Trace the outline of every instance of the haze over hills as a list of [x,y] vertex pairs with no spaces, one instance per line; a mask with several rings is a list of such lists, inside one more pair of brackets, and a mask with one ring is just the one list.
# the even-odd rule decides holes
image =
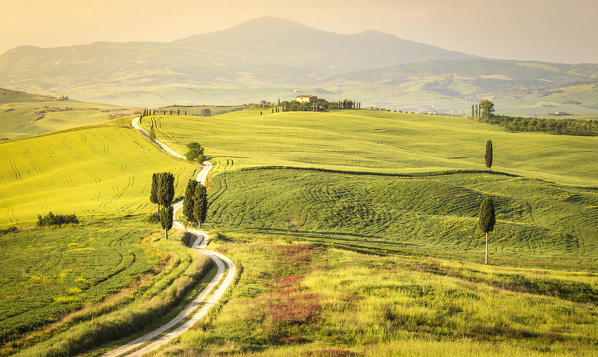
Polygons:
[[[248,21],[227,30],[197,35],[168,43],[148,42],[109,43],[105,42],[59,48],[17,47],[0,56],[0,87],[57,95],[67,95],[79,99],[119,104],[152,106],[172,104],[234,104],[291,97],[302,92],[310,92],[331,98],[348,97],[359,98],[364,104],[396,109],[460,112],[482,97],[497,97],[499,109],[509,111],[510,107],[500,106],[500,96],[511,97],[509,91],[592,81],[598,81],[598,65],[572,65],[490,60],[401,39],[393,35],[371,30],[349,35],[326,32],[278,18],[265,17]],[[560,104],[568,111],[580,113],[598,113],[598,99],[579,104],[550,103],[547,111],[537,96],[533,96],[516,110],[536,114],[557,110]]]

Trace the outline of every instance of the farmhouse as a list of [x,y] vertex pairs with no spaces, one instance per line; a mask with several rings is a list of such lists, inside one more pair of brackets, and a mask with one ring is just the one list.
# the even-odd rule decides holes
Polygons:
[[324,100],[312,95],[300,95],[296,97],[295,100],[296,101],[300,103],[318,103],[324,101]]

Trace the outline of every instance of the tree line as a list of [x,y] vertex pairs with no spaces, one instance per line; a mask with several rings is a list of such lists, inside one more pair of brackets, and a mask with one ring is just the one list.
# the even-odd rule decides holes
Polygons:
[[[167,110],[144,109],[140,116],[141,119],[148,116],[155,116],[156,114],[161,115],[175,115],[180,116],[181,114],[184,115],[188,115],[188,114],[187,110],[176,109],[176,110],[171,109]],[[202,116],[207,117],[211,116],[212,112],[209,108],[202,108],[199,115]]]
[[289,101],[280,101],[280,98],[277,104],[264,101],[251,107],[254,109],[259,109],[263,111],[268,109],[272,113],[295,111],[310,111],[314,112],[330,110],[361,109],[361,103],[354,100],[347,99],[335,101],[318,100],[314,102],[307,102],[303,103],[295,100]]
[[472,105],[472,113],[471,117],[485,123],[501,126],[509,131],[520,132],[545,132],[553,134],[562,135],[589,136],[598,136],[598,121],[594,120],[562,119],[536,118],[515,117],[511,116],[494,114],[494,104],[488,100],[484,100],[476,105]]
[[536,118],[513,117],[502,115],[495,115],[489,118],[479,120],[487,123],[501,126],[510,131],[526,132],[545,132],[553,134],[562,135],[587,136],[598,136],[598,121],[594,120],[560,119]]

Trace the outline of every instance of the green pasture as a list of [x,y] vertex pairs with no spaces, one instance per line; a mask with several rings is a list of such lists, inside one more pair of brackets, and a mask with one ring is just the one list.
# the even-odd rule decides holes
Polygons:
[[94,126],[82,128],[0,144],[0,225],[17,224],[33,224],[38,215],[52,211],[56,213],[74,213],[85,220],[90,216],[115,216],[152,211],[155,207],[149,201],[152,172],[172,171],[176,178],[176,195],[181,195],[196,166],[185,161],[172,158],[128,125],[128,118]]
[[495,152],[493,170],[570,185],[598,187],[598,137],[561,136],[539,133],[510,133],[499,127],[477,122],[467,118],[417,115],[364,110],[317,113],[309,112],[288,112],[272,114],[270,110],[259,111],[247,110],[207,118],[188,116],[160,116],[144,118],[142,125],[147,129],[155,122],[157,137],[180,152],[184,152],[186,143],[197,141],[206,147],[206,152],[214,161],[229,165],[228,169],[256,166],[279,165],[301,167],[314,167],[340,170],[391,173],[433,172],[451,170],[476,170],[485,169],[483,158],[486,140],[492,140]]

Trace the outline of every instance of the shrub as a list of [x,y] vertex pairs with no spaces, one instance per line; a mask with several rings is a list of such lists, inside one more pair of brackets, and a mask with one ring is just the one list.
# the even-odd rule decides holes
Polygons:
[[160,221],[159,215],[157,213],[153,213],[148,215],[146,221],[150,223],[159,223]]
[[79,221],[75,214],[69,215],[63,215],[59,214],[55,215],[51,211],[44,216],[38,215],[38,219],[37,226],[43,226],[58,225],[59,227],[65,224],[78,224]]
[[0,230],[0,235],[2,235],[10,233],[17,232],[18,230],[16,226],[13,226]]
[[185,232],[182,237],[181,240],[182,244],[188,247],[192,247],[197,238],[196,236],[189,232]]

